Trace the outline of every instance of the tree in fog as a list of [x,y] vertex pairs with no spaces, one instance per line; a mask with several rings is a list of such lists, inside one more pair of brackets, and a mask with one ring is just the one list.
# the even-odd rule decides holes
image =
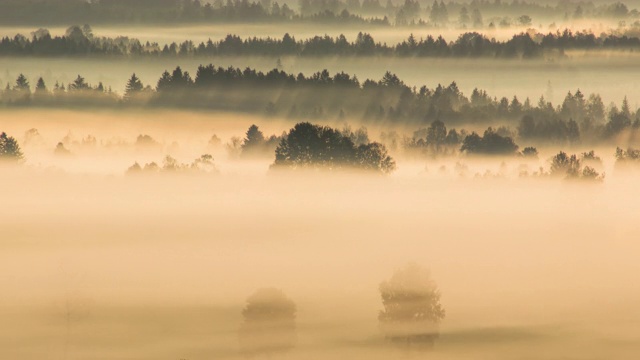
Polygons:
[[[583,162],[576,154],[570,155],[562,151],[561,151],[551,159],[551,176],[561,177],[565,179],[575,179],[600,181],[604,179],[604,174],[601,175],[593,166],[583,166]],[[583,158],[588,158],[592,157],[595,158],[595,153],[590,152],[581,154]]]
[[44,79],[41,76],[36,83],[35,92],[37,94],[46,94],[48,90],[45,83]]
[[9,136],[3,131],[0,135],[0,160],[15,162],[22,160],[24,156],[17,141],[13,137]]
[[474,8],[472,12],[472,16],[471,16],[474,29],[475,28],[482,28],[484,25],[483,18],[481,13],[478,8]]
[[241,147],[242,147],[243,152],[262,147],[264,145],[265,139],[263,132],[259,130],[258,125],[252,124],[247,131]]
[[525,147],[522,152],[522,156],[526,158],[538,158],[538,150],[534,147]]
[[16,80],[15,87],[14,85],[14,90],[27,93],[30,93],[30,86],[29,82],[25,76],[21,73]]
[[410,264],[404,268],[396,271],[390,279],[382,282],[379,287],[383,308],[378,317],[383,331],[387,339],[394,343],[414,348],[431,347],[439,335],[438,326],[445,316],[445,311],[440,302],[440,293],[435,282],[431,278],[429,272],[414,264]]
[[127,82],[125,89],[125,96],[124,94],[125,99],[130,99],[140,92],[144,89],[144,86],[141,81],[136,75],[134,72],[131,77]]
[[458,21],[461,27],[465,28],[470,24],[471,20],[471,18],[467,9],[464,5],[460,11]]
[[523,16],[518,17],[518,22],[519,22],[521,26],[531,26],[532,20],[530,16],[526,15],[521,15]]
[[440,152],[441,147],[446,143],[447,139],[447,130],[445,124],[439,120],[435,120],[427,129],[427,133],[426,140],[428,145],[431,146],[436,153]]
[[297,340],[296,331],[296,305],[283,291],[273,288],[264,288],[257,291],[247,299],[246,305],[242,311],[243,321],[239,333],[239,339],[242,352],[248,356],[264,355],[269,356],[280,354],[294,348]]
[[69,85],[69,90],[76,91],[81,91],[90,89],[90,85],[85,81],[85,78],[80,75],[78,75],[76,79],[70,84]]

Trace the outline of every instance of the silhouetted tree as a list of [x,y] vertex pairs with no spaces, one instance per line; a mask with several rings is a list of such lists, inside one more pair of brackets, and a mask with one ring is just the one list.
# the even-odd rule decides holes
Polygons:
[[3,131],[0,135],[0,161],[6,161],[15,162],[23,160],[24,156],[17,141],[13,137],[9,136]]
[[45,83],[42,77],[40,77],[37,82],[35,90],[36,95],[37,94],[42,94],[47,93],[47,88]]
[[135,73],[133,73],[131,77],[127,82],[125,89],[125,99],[130,99],[140,92],[144,89],[144,86],[138,77],[137,77]]

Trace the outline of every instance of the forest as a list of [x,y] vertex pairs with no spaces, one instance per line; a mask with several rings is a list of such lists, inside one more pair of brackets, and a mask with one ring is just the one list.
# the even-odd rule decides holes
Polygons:
[[52,36],[47,29],[33,31],[30,38],[19,34],[12,38],[5,37],[0,40],[0,56],[69,57],[83,56],[90,57],[203,57],[226,56],[265,56],[278,57],[291,56],[314,57],[388,56],[407,57],[470,58],[481,57],[507,59],[526,59],[564,57],[567,50],[610,50],[633,51],[640,50],[640,38],[633,36],[610,34],[597,35],[587,31],[573,32],[567,29],[553,33],[542,34],[536,32],[515,34],[507,41],[498,41],[476,32],[461,33],[456,40],[447,42],[442,36],[417,38],[412,34],[405,40],[394,45],[377,42],[370,34],[360,32],[352,43],[343,35],[332,37],[327,35],[298,40],[287,33],[281,39],[269,38],[242,38],[236,35],[229,34],[221,40],[196,43],[190,40],[162,45],[125,37],[109,38],[95,36],[90,26],[71,26],[63,36]]
[[307,76],[301,73],[297,75],[274,69],[266,73],[253,69],[223,68],[210,64],[199,66],[194,77],[179,67],[163,73],[154,85],[145,85],[134,73],[127,82],[125,94],[120,96],[101,84],[91,86],[80,74],[72,83],[49,86],[40,77],[33,88],[29,80],[21,75],[1,93],[0,100],[4,106],[17,108],[28,107],[45,107],[170,108],[236,111],[274,117],[316,119],[333,119],[358,118],[367,123],[422,124],[440,120],[452,125],[472,124],[487,125],[506,124],[523,139],[551,143],[606,142],[623,135],[633,144],[640,135],[640,111],[633,111],[626,97],[618,105],[605,106],[599,94],[586,95],[579,90],[567,93],[562,103],[555,106],[542,96],[534,102],[516,97],[499,99],[476,87],[468,97],[460,91],[455,82],[445,86],[439,85],[434,88],[423,86],[418,89],[407,85],[393,73],[387,72],[379,81],[368,79],[361,82],[357,77],[344,73],[330,74],[326,69]]
[[196,0],[138,0],[134,2],[123,0],[7,0],[0,3],[0,24],[14,24],[18,21],[23,24],[54,25],[74,23],[158,24],[169,23],[223,23],[249,21],[254,22],[289,22],[390,25],[402,26],[415,25],[437,27],[455,24],[459,26],[488,27],[531,24],[531,18],[552,18],[580,20],[586,18],[596,19],[637,20],[639,15],[637,9],[631,9],[622,2],[597,5],[591,2],[559,2],[555,5],[541,4],[531,1],[505,2],[501,1],[475,0],[468,3],[449,1],[428,1],[408,0],[395,2],[390,0],[383,4],[378,0],[326,0],[320,1],[302,0],[295,4],[266,0],[259,1],[237,0],[211,2]]

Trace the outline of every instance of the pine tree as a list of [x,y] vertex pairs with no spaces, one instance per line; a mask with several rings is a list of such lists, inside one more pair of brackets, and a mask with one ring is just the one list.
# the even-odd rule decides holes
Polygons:
[[129,99],[137,93],[141,92],[144,88],[144,86],[140,80],[136,75],[134,72],[131,77],[128,81],[126,85],[125,92],[125,99]]
[[42,77],[40,77],[37,82],[35,90],[36,93],[42,93],[47,91],[46,85]]
[[3,131],[0,135],[0,160],[18,161],[23,160],[24,156],[17,141],[13,137],[9,136]]
[[30,92],[30,85],[28,81],[25,76],[21,73],[16,80],[16,83],[14,87],[14,90],[22,91],[26,92]]

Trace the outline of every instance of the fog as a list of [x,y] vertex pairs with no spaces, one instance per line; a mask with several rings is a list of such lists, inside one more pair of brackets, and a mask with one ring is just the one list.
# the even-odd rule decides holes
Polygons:
[[[387,177],[339,173],[274,173],[268,170],[273,157],[249,161],[233,160],[222,148],[207,149],[207,140],[215,133],[224,143],[232,136],[241,136],[249,124],[257,122],[266,134],[286,131],[293,123],[227,114],[172,112],[59,112],[16,111],[3,114],[2,127],[23,142],[23,132],[37,127],[41,141],[24,144],[25,165],[0,169],[0,240],[1,315],[6,326],[0,331],[0,354],[7,358],[139,358],[243,358],[238,336],[246,299],[258,289],[268,287],[280,288],[297,305],[296,345],[281,357],[299,359],[421,357],[386,343],[376,318],[382,307],[377,286],[410,261],[428,268],[441,293],[446,315],[440,326],[440,337],[426,356],[443,359],[480,358],[634,358],[640,349],[638,301],[640,290],[633,275],[640,270],[637,260],[639,230],[636,223],[638,189],[633,178],[612,171],[613,149],[599,149],[608,170],[605,182],[589,185],[553,179],[524,179],[513,176],[488,178],[462,177],[434,170],[442,164],[398,156],[398,171]],[[219,172],[200,176],[185,175],[127,176],[124,170],[135,161],[160,161],[166,153],[187,161],[211,149]],[[92,135],[98,139],[95,149],[85,149],[67,139],[72,156],[62,158],[52,155],[55,144],[71,132],[70,140]],[[474,161],[462,159],[441,160],[450,170],[458,160],[478,169],[517,168],[519,160],[481,159]],[[148,134],[161,144],[161,150],[141,151],[132,146],[108,147],[105,140],[117,138],[132,144],[138,134]],[[541,154],[539,164],[545,166],[548,157]],[[368,129],[375,139],[378,130]]]

